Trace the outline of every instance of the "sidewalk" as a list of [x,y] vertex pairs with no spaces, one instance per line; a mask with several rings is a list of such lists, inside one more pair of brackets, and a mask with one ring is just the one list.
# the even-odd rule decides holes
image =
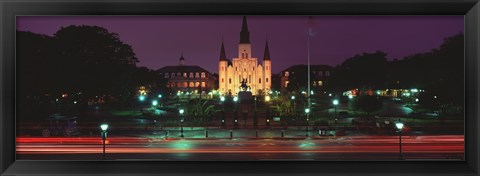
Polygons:
[[[183,129],[183,133],[184,139],[248,139],[272,139],[293,140],[304,139],[308,138],[317,139],[325,139],[336,138],[336,137],[325,132],[320,135],[318,130],[312,131],[310,128],[306,137],[307,132],[305,128],[300,130],[294,129],[230,129],[210,128],[207,130],[204,128],[193,128],[193,130],[189,127]],[[164,138],[168,136],[168,138],[181,138],[181,131],[179,127],[175,128],[165,128],[162,130],[154,130],[144,131],[144,133],[138,133],[134,136],[144,137],[159,138]],[[208,138],[206,134],[208,130]],[[282,130],[283,132],[283,138],[282,135]]]

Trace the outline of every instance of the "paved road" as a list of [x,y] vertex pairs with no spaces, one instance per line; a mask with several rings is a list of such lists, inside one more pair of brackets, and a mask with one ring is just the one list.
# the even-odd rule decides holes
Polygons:
[[[262,138],[258,139],[250,138],[231,139],[227,138],[204,139],[200,138],[167,138],[110,137],[107,142],[107,159],[114,160],[148,159],[163,160],[398,160],[399,156],[398,136],[348,136],[350,137],[282,138]],[[68,160],[96,160],[100,159],[102,150],[102,141],[95,137],[69,138],[41,138],[19,137],[17,141],[17,159]],[[440,135],[438,136],[418,136],[412,137],[404,136],[402,139],[404,160],[428,159],[453,159],[458,160],[464,158],[464,141],[462,135]]]

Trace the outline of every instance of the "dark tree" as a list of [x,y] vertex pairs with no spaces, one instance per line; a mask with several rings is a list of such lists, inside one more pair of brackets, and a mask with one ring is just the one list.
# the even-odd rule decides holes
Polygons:
[[[413,88],[424,89],[428,95],[427,100],[435,96],[437,96],[436,102],[445,109],[449,109],[454,106],[463,107],[464,99],[464,36],[461,32],[461,34],[446,38],[441,46],[426,53],[420,53],[409,56],[399,61],[394,61],[389,64],[389,70],[387,84],[392,88]],[[431,107],[431,105],[424,104],[424,106]]]
[[29,32],[17,32],[17,43],[16,52],[18,68],[18,80],[20,92],[28,92],[29,95],[37,95],[58,92],[59,90],[58,85],[54,85],[55,81],[54,77],[56,76],[51,65],[55,64],[52,60],[54,47],[53,46],[53,38],[45,35],[41,35]]
[[118,95],[124,93],[126,88],[131,86],[135,76],[131,73],[135,69],[135,65],[138,61],[131,47],[120,40],[118,34],[112,33],[101,27],[93,26],[70,26],[63,27],[54,34],[57,53],[58,54],[55,59],[57,67],[60,72],[58,80],[63,82],[66,87],[69,91],[83,91],[87,96],[91,96],[105,94],[109,94]]
[[331,85],[335,88],[332,88],[341,91],[349,90],[354,88],[365,87],[372,89],[383,88],[386,77],[387,65],[386,52],[378,51],[374,53],[364,53],[361,55],[357,55],[344,61],[340,66],[338,66],[334,75],[332,75],[332,81]]
[[138,87],[141,86],[157,87],[164,86],[162,80],[158,80],[155,72],[145,68],[137,68],[136,64],[138,60],[135,55],[131,46],[123,42],[117,34],[110,32],[104,28],[95,26],[70,26],[63,27],[52,36],[41,35],[28,32],[17,31],[17,52],[19,68],[18,72],[21,98],[36,96],[41,96],[50,95],[54,100],[62,93],[78,96],[74,99],[81,104],[85,104],[87,100],[91,99],[97,96],[108,96],[110,101],[119,101],[124,105],[135,96]]

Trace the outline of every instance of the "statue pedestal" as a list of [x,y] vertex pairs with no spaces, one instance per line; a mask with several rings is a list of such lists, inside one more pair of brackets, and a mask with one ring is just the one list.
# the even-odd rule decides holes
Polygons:
[[240,101],[241,102],[249,101],[252,100],[253,96],[252,97],[252,92],[242,91],[238,93],[238,98]]

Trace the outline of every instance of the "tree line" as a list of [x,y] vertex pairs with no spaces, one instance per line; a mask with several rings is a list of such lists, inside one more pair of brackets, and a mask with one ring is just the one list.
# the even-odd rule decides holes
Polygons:
[[78,96],[79,103],[85,103],[86,100],[100,96],[110,97],[121,104],[126,105],[131,101],[138,87],[142,85],[161,84],[161,80],[157,78],[155,72],[145,67],[139,67],[136,65],[139,61],[131,46],[120,40],[118,34],[110,32],[104,28],[96,26],[87,26],[83,25],[79,26],[71,25],[72,26],[63,27],[51,36],[22,31],[17,31],[17,86],[21,100],[38,96],[67,94]]

